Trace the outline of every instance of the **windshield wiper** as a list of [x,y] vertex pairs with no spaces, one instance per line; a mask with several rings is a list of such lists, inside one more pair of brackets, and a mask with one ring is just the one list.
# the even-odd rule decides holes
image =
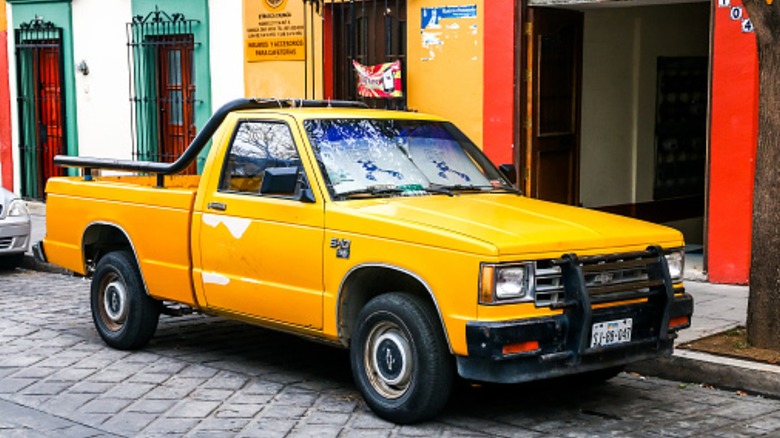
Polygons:
[[512,186],[502,185],[497,186],[489,185],[474,185],[456,184],[454,185],[437,185],[435,189],[440,189],[448,191],[469,191],[492,192],[496,190],[504,190],[521,195],[522,193],[520,190]]
[[370,195],[374,196],[379,195],[388,195],[402,193],[405,191],[399,188],[394,187],[378,186],[369,186],[362,189],[356,189],[336,194],[337,199],[346,199],[352,196],[357,195]]

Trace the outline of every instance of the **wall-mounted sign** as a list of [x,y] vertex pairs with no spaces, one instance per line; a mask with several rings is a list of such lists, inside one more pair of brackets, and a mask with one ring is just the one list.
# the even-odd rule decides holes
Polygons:
[[402,97],[401,66],[400,61],[368,66],[363,65],[353,60],[353,64],[358,78],[357,90],[359,95],[364,97],[387,98]]
[[297,2],[290,3],[286,0],[244,0],[245,56],[247,62],[278,61],[293,61],[304,60],[306,50],[305,41],[303,9]]
[[[477,5],[462,5],[458,6],[421,7],[421,24],[422,46],[425,54],[421,61],[434,61],[437,56],[447,50],[444,45],[448,40],[450,46],[459,42],[471,41],[476,48],[478,33]],[[474,54],[471,59],[476,60],[478,55]]]

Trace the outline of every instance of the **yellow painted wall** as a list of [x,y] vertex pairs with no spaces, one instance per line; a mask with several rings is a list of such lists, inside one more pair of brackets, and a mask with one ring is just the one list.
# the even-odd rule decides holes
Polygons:
[[[407,55],[407,102],[410,109],[442,116],[451,120],[473,141],[481,147],[483,142],[483,55],[484,33],[484,0],[407,0],[407,26],[408,32]],[[433,36],[442,42],[437,45],[424,45],[421,23],[422,8],[447,6],[476,5],[477,9],[476,19],[465,18],[441,21],[442,29],[426,30],[426,32],[441,32]]]
[[[297,0],[282,1],[277,9],[271,11],[266,5],[270,3],[265,0],[243,0],[244,43],[245,47],[244,64],[245,96],[252,97],[303,98],[316,99],[322,98],[322,17],[308,7],[304,8],[304,2]],[[309,31],[305,36],[307,60],[287,60],[250,62],[246,53],[248,29],[257,28],[260,20],[257,13],[270,14],[290,12],[292,25],[304,26],[304,21]]]
[[[406,90],[408,107],[412,110],[439,115],[451,120],[481,147],[483,143],[483,104],[484,0],[407,0],[407,67]],[[258,97],[306,97],[305,90],[309,90],[309,98],[322,98],[322,18],[314,13],[314,53],[311,44],[311,33],[307,36],[309,85],[304,89],[304,61],[281,61],[247,62],[245,54],[245,91],[247,96]],[[440,23],[442,29],[427,29],[428,38],[438,39],[439,44],[424,44],[422,29],[422,9],[449,6],[465,6],[476,5],[476,18],[443,19]],[[256,11],[263,0],[243,0],[245,36],[247,28],[257,24]],[[289,11],[303,23],[303,1],[288,1],[282,8]],[[316,96],[311,96],[312,82],[312,64],[316,72]],[[308,24],[312,23],[311,16],[307,14]]]

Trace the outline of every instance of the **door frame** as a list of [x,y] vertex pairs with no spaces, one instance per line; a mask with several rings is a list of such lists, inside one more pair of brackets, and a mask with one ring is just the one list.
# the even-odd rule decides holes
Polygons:
[[[17,110],[20,192],[23,198],[43,200],[45,196],[44,188],[48,177],[66,175],[65,171],[52,163],[54,155],[68,153],[68,130],[66,114],[66,83],[64,67],[64,30],[50,22],[44,22],[39,16],[29,22],[23,23],[14,30]],[[56,79],[57,89],[56,106],[57,114],[48,114],[48,118],[42,113],[46,107],[42,93],[43,86],[41,71],[44,54],[56,56],[56,66],[49,71]],[[57,150],[48,150],[51,146],[47,140],[42,141],[42,137],[48,137],[48,125],[43,126],[46,119],[58,120]],[[29,65],[23,66],[26,61]]]
[[[515,95],[517,112],[515,124],[515,155],[517,186],[528,196],[533,198],[538,189],[534,182],[539,173],[537,156],[538,152],[535,143],[535,132],[538,128],[538,89],[539,81],[536,54],[537,56],[534,23],[534,10],[540,7],[529,7],[526,0],[521,0],[520,5],[517,9],[516,18],[515,46],[519,48],[515,61],[515,74],[516,80]],[[574,131],[575,141],[575,148],[572,166],[572,182],[570,204],[579,205],[579,187],[581,103],[583,42],[582,37],[583,27],[581,26],[575,57],[576,102],[573,109],[575,121]]]

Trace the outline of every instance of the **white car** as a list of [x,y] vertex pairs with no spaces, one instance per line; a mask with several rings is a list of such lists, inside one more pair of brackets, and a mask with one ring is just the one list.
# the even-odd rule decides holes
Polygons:
[[0,267],[14,267],[19,265],[25,252],[29,247],[31,235],[31,221],[29,213],[24,202],[13,193],[1,187],[0,188]]

